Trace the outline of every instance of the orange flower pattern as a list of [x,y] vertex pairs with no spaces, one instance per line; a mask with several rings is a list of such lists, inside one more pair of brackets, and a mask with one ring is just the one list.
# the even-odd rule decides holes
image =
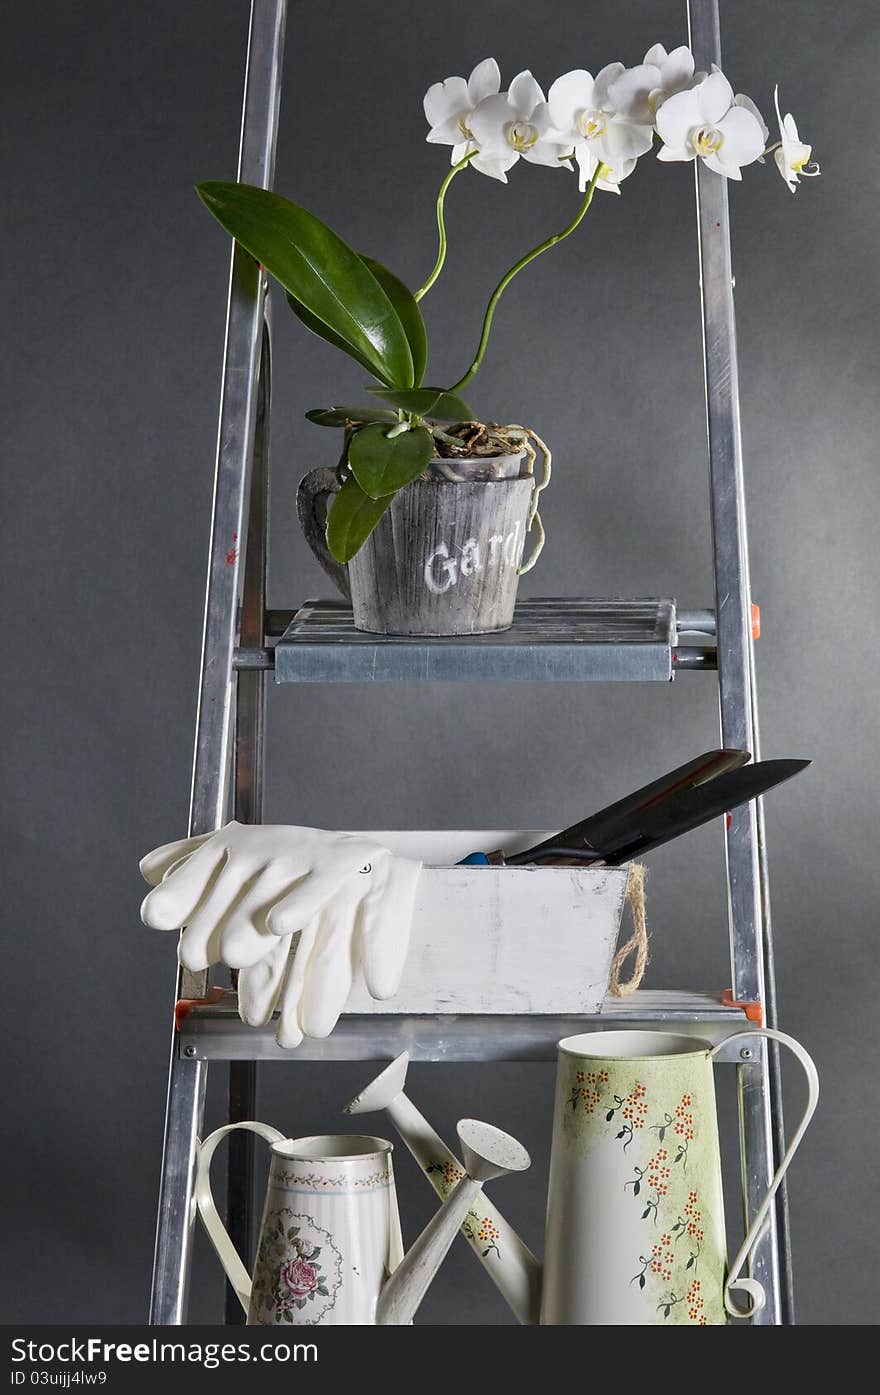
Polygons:
[[614,1103],[606,1114],[606,1122],[611,1122],[619,1111],[621,1115],[621,1128],[615,1136],[618,1140],[623,1140],[623,1148],[626,1152],[636,1133],[644,1128],[648,1116],[647,1091],[645,1084],[637,1081],[626,1096],[622,1098],[616,1094],[612,1096]]
[[569,1101],[574,1110],[580,1102],[588,1114],[592,1114],[595,1108],[601,1101],[605,1086],[608,1082],[609,1076],[606,1070],[596,1072],[576,1072],[575,1082]]
[[430,1162],[425,1168],[427,1174],[437,1174],[437,1180],[435,1186],[444,1201],[464,1175],[463,1170],[450,1160]]
[[705,1236],[702,1221],[702,1213],[698,1203],[698,1193],[694,1190],[690,1190],[684,1209],[684,1213],[679,1215],[671,1228],[674,1235],[676,1244],[682,1239],[686,1239],[688,1259],[684,1269],[696,1271],[702,1251]]
[[489,1216],[480,1217],[478,1213],[472,1210],[468,1212],[461,1229],[470,1241],[479,1246],[483,1259],[493,1252],[500,1257],[501,1252],[497,1242],[500,1237],[500,1232]]
[[609,1082],[609,1073],[605,1069],[595,1072],[577,1071],[568,1102],[575,1112],[580,1105],[587,1114],[593,1114],[598,1105],[605,1106],[605,1120],[610,1123],[620,1112],[622,1125],[616,1137],[623,1140],[624,1152],[632,1141],[636,1131],[643,1130],[647,1121],[648,1111],[646,1086],[641,1082],[634,1082],[626,1096],[613,1093],[605,1099],[605,1088]]
[[645,1209],[642,1214],[642,1220],[651,1217],[656,1221],[659,1213],[659,1203],[668,1192],[671,1175],[671,1169],[668,1163],[668,1151],[659,1147],[645,1166],[634,1165],[634,1177],[624,1184],[624,1190],[632,1187],[634,1197],[639,1196],[644,1187],[653,1194],[644,1198]]
[[[470,1210],[461,1226],[461,1231],[475,1248],[479,1249],[484,1259],[492,1252],[500,1258],[501,1252],[498,1242],[501,1233],[489,1216],[480,1216],[475,1210]],[[435,1187],[444,1201],[464,1176],[462,1169],[449,1159],[431,1162],[425,1166],[426,1173],[436,1175]]]
[[691,1109],[693,1099],[691,1093],[685,1092],[672,1115],[665,1111],[661,1123],[650,1125],[651,1130],[656,1131],[660,1142],[664,1140],[667,1132],[672,1129],[676,1138],[676,1151],[674,1163],[682,1163],[686,1171],[689,1145],[695,1138],[694,1118]]
[[704,1301],[700,1293],[701,1285],[699,1279],[694,1279],[691,1284],[686,1295],[686,1301],[688,1305],[688,1316],[691,1322],[701,1325],[707,1325],[707,1320],[704,1314]]

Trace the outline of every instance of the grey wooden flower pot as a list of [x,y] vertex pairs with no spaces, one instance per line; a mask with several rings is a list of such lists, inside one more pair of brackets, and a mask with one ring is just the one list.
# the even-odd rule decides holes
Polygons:
[[448,636],[490,633],[511,627],[533,488],[532,474],[523,474],[525,454],[500,457],[432,461],[425,475],[399,492],[365,544],[345,567],[334,561],[327,548],[325,532],[328,499],[339,487],[333,469],[313,470],[300,484],[297,501],[298,514],[305,536],[321,565],[351,602],[355,627],[368,632],[397,635]]

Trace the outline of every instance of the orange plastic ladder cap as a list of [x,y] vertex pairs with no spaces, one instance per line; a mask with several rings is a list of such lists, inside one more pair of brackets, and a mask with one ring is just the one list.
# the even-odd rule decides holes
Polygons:
[[223,994],[223,989],[218,986],[211,989],[209,993],[205,998],[191,999],[181,999],[176,1002],[174,1012],[175,1030],[179,1031],[183,1020],[191,1011],[194,1007],[214,1005],[219,1001]]
[[721,995],[722,1006],[737,1008],[744,1012],[747,1020],[758,1026],[763,1026],[763,1013],[762,1004],[758,1001],[739,1001],[734,998],[731,989],[725,989]]

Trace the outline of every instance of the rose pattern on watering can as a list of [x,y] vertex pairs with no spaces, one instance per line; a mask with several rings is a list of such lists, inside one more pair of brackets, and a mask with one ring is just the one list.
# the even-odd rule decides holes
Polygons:
[[[727,1323],[722,1294],[726,1262],[720,1192],[710,1166],[714,1148],[718,1149],[714,1094],[705,1107],[693,1085],[680,1083],[685,1079],[667,1058],[659,1071],[654,1062],[621,1060],[589,1070],[588,1062],[570,1058],[569,1071],[560,1076],[559,1099],[565,1114],[563,1130],[568,1146],[586,1156],[598,1148],[616,1148],[627,1163],[618,1186],[629,1200],[644,1233],[642,1246],[632,1248],[628,1285],[643,1301],[645,1323],[704,1325]],[[703,1187],[713,1199],[715,1226],[707,1225],[700,1202]],[[693,1161],[691,1152],[702,1132],[706,1135],[706,1156]]]
[[266,1321],[318,1325],[335,1305],[342,1285],[342,1257],[328,1230],[318,1225],[308,1214],[282,1207],[265,1214],[252,1286],[252,1302],[258,1313],[263,1313]]

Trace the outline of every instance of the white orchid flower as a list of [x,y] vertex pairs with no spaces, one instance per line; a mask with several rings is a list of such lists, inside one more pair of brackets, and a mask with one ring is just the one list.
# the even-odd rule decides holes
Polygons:
[[451,77],[430,87],[425,95],[423,104],[426,118],[431,128],[426,138],[428,142],[452,145],[452,163],[458,163],[472,146],[473,139],[469,124],[470,115],[482,99],[500,91],[501,81],[500,70],[495,58],[487,58],[476,66],[467,80],[461,77]]
[[774,152],[774,158],[781,175],[790,191],[794,193],[801,176],[814,177],[821,173],[817,162],[811,162],[812,148],[799,139],[796,123],[790,112],[783,118],[780,111],[777,85],[774,90],[774,100],[780,134],[780,143]]
[[574,70],[559,77],[551,86],[548,96],[548,106],[556,137],[573,150],[580,172],[579,187],[584,190],[600,162],[606,166],[608,172],[597,182],[600,188],[619,193],[619,183],[634,170],[637,158],[651,148],[653,137],[652,124],[633,121],[615,106],[611,93],[612,86],[625,75],[624,65],[618,62],[606,66],[594,77],[586,70]]
[[568,168],[567,160],[571,153],[571,145],[563,142],[554,130],[544,93],[530,71],[525,70],[514,78],[507,93],[493,94],[482,100],[470,116],[470,128],[482,160],[503,162],[506,170],[520,158],[535,164],[557,167],[561,164]]
[[736,180],[741,179],[741,167],[760,159],[765,147],[766,127],[751,100],[742,96],[735,98],[732,88],[723,73],[716,69],[698,87],[670,96],[657,111],[657,130],[664,143],[658,154],[659,159],[667,161],[688,161],[698,158],[717,173]]
[[[424,98],[424,110],[430,129],[426,139],[431,143],[452,145],[451,163],[455,165],[468,154],[477,149],[469,123],[474,109],[487,97],[499,93],[501,84],[500,70],[495,58],[487,58],[476,66],[467,80],[461,77],[451,77],[430,87]],[[481,172],[506,182],[506,172],[516,160],[484,160],[476,154],[469,163]]]
[[698,85],[705,77],[706,73],[696,73],[693,55],[686,46],[681,46],[668,53],[662,44],[656,44],[646,53],[642,64],[626,70],[612,84],[609,93],[614,109],[627,119],[639,124],[653,124],[658,110],[669,97]]

